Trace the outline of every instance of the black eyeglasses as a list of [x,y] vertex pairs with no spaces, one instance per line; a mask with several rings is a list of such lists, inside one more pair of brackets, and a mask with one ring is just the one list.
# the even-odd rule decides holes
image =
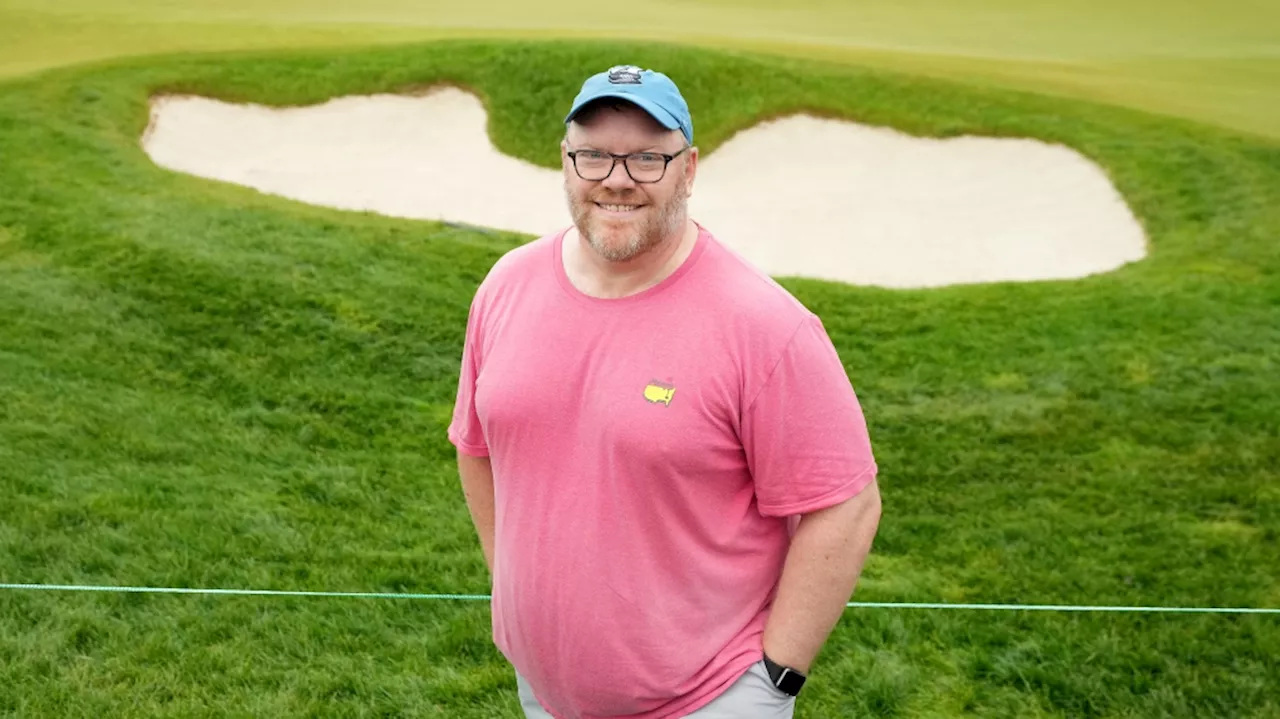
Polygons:
[[662,180],[668,166],[672,160],[691,148],[687,146],[674,154],[654,153],[649,152],[621,155],[593,150],[583,150],[566,152],[574,164],[575,170],[582,179],[589,181],[602,181],[611,175],[618,162],[622,161],[630,178],[637,183],[655,183]]

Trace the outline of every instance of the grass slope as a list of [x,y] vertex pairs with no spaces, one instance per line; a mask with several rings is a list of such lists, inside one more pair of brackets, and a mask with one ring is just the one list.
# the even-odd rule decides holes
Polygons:
[[642,0],[629,4],[625,12],[602,12],[598,3],[580,0],[528,3],[515,0],[457,3],[368,0],[358,6],[337,0],[221,0],[216,3],[177,3],[165,0],[0,0],[0,77],[112,57],[162,52],[380,44],[458,36],[590,37],[683,42],[824,59],[1100,101],[1207,122],[1272,137],[1280,137],[1280,6],[1271,0],[1075,0],[911,0],[799,0],[785,4],[761,0]]
[[[705,152],[757,119],[801,108],[932,135],[1034,136],[1071,145],[1104,164],[1153,237],[1151,259],[1090,280],[895,292],[792,279],[785,284],[824,318],[865,405],[883,472],[886,515],[858,600],[1280,606],[1280,508],[1277,367],[1280,348],[1280,147],[1134,113],[832,67],[650,46],[452,43],[378,51],[186,59],[57,73],[0,88],[0,523],[0,581],[327,590],[485,593],[488,584],[445,440],[469,296],[492,262],[522,237],[318,209],[156,169],[138,148],[150,93],[175,90],[278,105],[447,82],[473,87],[488,102],[494,139],[506,152],[554,167],[563,108],[584,76],[622,55],[671,72],[687,91]],[[486,603],[80,595],[0,591],[0,712],[28,716],[363,716],[518,717],[513,677],[490,643]],[[1280,716],[1279,621],[1268,616],[1174,616],[849,610],[819,661],[797,716]]]

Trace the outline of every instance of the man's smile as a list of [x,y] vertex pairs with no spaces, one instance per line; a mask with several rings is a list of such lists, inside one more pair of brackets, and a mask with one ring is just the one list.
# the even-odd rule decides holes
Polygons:
[[612,204],[596,202],[594,204],[612,215],[617,215],[624,216],[632,213],[644,207],[644,205],[630,204]]

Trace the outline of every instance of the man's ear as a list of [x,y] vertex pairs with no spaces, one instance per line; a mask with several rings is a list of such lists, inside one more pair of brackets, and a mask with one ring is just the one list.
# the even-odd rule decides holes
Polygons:
[[688,162],[686,170],[687,182],[686,198],[692,196],[696,177],[698,160],[699,159],[698,148],[695,146],[688,151]]

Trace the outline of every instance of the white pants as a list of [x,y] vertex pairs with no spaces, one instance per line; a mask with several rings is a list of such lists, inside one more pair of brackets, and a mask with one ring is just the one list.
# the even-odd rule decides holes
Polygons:
[[[796,698],[782,692],[773,686],[763,663],[759,661],[717,698],[691,714],[685,715],[685,719],[793,719]],[[517,672],[516,676],[520,701],[527,719],[553,719],[536,700],[527,682]]]

